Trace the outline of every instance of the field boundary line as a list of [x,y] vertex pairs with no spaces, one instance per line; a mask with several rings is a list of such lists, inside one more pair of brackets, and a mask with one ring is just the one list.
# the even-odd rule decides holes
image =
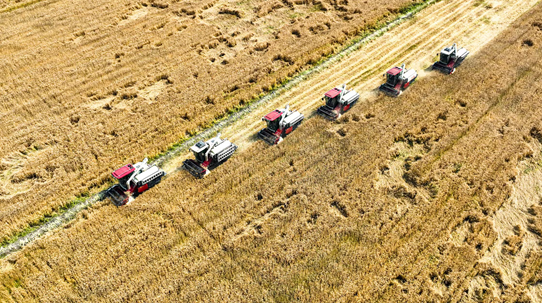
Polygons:
[[[222,129],[229,126],[281,94],[291,89],[311,76],[327,68],[332,64],[343,59],[346,56],[359,49],[365,44],[373,40],[378,38],[388,31],[401,24],[426,8],[434,4],[445,0],[424,0],[426,1],[413,5],[408,12],[402,14],[393,20],[389,21],[379,28],[353,39],[351,43],[335,54],[324,60],[319,64],[306,70],[295,76],[287,82],[262,97],[233,113],[209,127],[194,135],[178,144],[178,146],[162,155],[150,163],[161,167],[170,160],[178,156],[198,141],[206,139],[214,135]],[[74,205],[61,214],[55,216],[40,226],[34,229],[30,232],[19,237],[12,242],[0,247],[0,258],[20,250],[40,237],[53,230],[74,219],[77,214],[83,210],[107,198],[106,189],[75,205]]]

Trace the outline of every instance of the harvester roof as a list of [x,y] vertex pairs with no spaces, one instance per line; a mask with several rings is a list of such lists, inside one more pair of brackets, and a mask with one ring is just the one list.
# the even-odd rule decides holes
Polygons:
[[453,49],[454,48],[448,47],[445,48],[440,52],[446,55],[448,55],[452,53]]
[[207,143],[203,141],[200,141],[198,142],[189,149],[193,151],[193,152],[198,153],[202,151],[206,148],[207,148],[208,144]]
[[278,110],[276,110],[268,114],[264,117],[264,120],[271,121],[273,121],[280,117],[282,114],[282,112]]
[[329,97],[330,98],[334,98],[340,94],[342,92],[339,89],[335,88],[331,90],[326,93],[325,96]]
[[117,179],[123,178],[124,177],[129,174],[130,174],[135,171],[135,168],[130,164],[128,164],[116,170],[112,173],[112,176]]
[[395,67],[391,69],[386,73],[394,76],[398,74],[402,71],[402,69],[398,67]]

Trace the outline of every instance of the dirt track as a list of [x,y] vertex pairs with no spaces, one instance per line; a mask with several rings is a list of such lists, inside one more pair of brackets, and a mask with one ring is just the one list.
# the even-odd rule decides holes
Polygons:
[[[360,102],[371,102],[378,94],[376,90],[383,80],[382,74],[388,69],[403,62],[410,68],[417,69],[420,78],[432,75],[424,70],[433,62],[441,49],[455,42],[461,47],[465,47],[473,54],[482,48],[512,22],[538,2],[534,0],[523,1],[513,0],[501,0],[487,1],[480,5],[478,1],[449,0],[438,3],[417,15],[412,20],[408,21],[346,57],[340,62],[316,75],[249,114],[243,119],[222,131],[222,137],[227,138],[239,146],[241,151],[256,140],[254,135],[265,126],[261,119],[266,113],[290,103],[290,108],[299,110],[307,117],[312,116],[317,108],[322,105],[321,98],[326,91],[343,83],[359,92],[361,96]],[[170,172],[178,168],[187,155],[172,161],[166,165],[166,170]]]

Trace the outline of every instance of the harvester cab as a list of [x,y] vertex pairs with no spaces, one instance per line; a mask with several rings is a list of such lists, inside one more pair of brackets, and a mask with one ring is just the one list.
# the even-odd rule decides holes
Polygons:
[[356,104],[359,99],[359,95],[356,91],[346,89],[346,84],[343,84],[342,87],[332,89],[325,94],[322,100],[325,101],[325,105],[321,106],[316,112],[325,118],[330,120],[334,120],[338,119],[341,115],[347,111]]
[[206,175],[213,169],[228,160],[238,147],[226,139],[220,139],[220,132],[217,136],[207,141],[201,141],[197,143],[190,148],[196,159],[188,159],[183,162],[183,169],[188,171],[197,178],[202,178]]
[[442,50],[440,54],[440,60],[433,64],[433,68],[447,74],[451,74],[455,72],[456,68],[461,65],[464,60],[469,54],[470,52],[464,48],[458,49],[456,44],[454,43],[451,47],[447,47]]
[[116,170],[112,174],[113,177],[118,180],[118,183],[112,187],[107,191],[108,195],[114,203],[118,206],[124,205],[132,201],[138,195],[154,186],[160,182],[162,178],[166,173],[157,166],[148,164],[148,160],[146,157],[144,160],[133,165],[132,164],[128,164]]
[[269,144],[274,145],[280,143],[283,139],[285,137],[293,131],[300,125],[305,116],[297,111],[291,111],[288,104],[284,109],[278,109],[271,112],[261,119],[267,123],[267,128],[262,129],[257,136]]
[[391,96],[396,97],[398,96],[415,81],[418,75],[415,70],[409,70],[405,68],[405,63],[400,67],[395,67],[389,70],[384,75],[387,79],[386,83],[380,86],[379,90]]

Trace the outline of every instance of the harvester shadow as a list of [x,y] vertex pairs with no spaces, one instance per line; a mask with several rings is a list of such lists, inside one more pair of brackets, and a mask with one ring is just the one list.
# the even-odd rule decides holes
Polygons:
[[253,133],[250,137],[249,135],[248,141],[249,143],[253,143],[259,141],[261,141],[258,135],[258,133]]
[[377,95],[377,96],[381,96],[379,95],[383,94],[380,90],[380,84],[379,86],[372,89],[371,92]]
[[390,99],[395,99],[398,97],[389,94],[385,92],[380,89],[381,85],[379,85],[379,86],[372,89],[371,92],[378,98],[386,97]]
[[310,114],[307,115],[307,119],[311,119],[315,117],[321,117],[322,119],[326,119],[320,115],[319,115],[317,110],[313,110]]
[[174,171],[174,173],[183,172],[188,173],[190,175],[188,171],[185,171],[187,170],[182,167],[184,166],[181,166],[177,167]]
[[[179,172],[184,173],[188,176],[191,177],[195,177],[195,179],[201,179],[197,177],[192,175],[187,169],[182,166],[178,166],[174,171],[174,173],[178,173]],[[207,168],[208,171],[211,172],[220,166],[220,165],[224,163],[222,161],[219,165],[208,167]]]
[[429,72],[427,73],[434,71],[433,66],[434,65],[430,65],[430,66],[424,69],[424,72]]

